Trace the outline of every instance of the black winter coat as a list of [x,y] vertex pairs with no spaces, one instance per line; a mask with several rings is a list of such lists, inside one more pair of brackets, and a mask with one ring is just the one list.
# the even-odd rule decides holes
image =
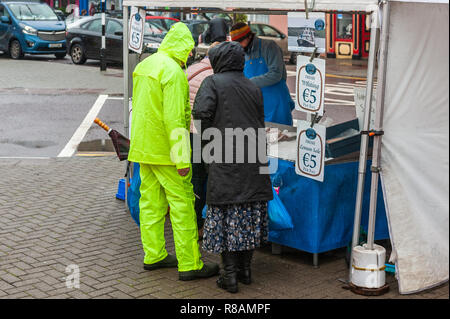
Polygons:
[[[214,74],[204,79],[195,98],[192,114],[195,120],[201,120],[201,125],[203,153],[211,154],[210,162],[207,166],[208,170],[207,196],[206,200],[208,205],[218,205],[272,200],[273,196],[270,178],[267,172],[260,173],[260,169],[267,169],[266,140],[264,118],[263,98],[260,89],[244,76],[243,71],[245,59],[244,51],[238,42],[224,42],[210,49],[209,56]],[[213,138],[205,140],[205,134],[212,130]],[[230,133],[232,128],[238,137],[234,137]]]
[[226,40],[228,33],[228,26],[224,18],[213,18],[209,23],[208,29],[204,31],[203,35],[202,33],[202,38],[205,43],[212,43],[217,41],[220,42],[226,41]]

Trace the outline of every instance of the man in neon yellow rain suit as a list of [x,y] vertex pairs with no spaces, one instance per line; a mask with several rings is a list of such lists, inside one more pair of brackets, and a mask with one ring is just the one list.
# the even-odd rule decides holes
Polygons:
[[[193,37],[185,24],[179,22],[174,25],[166,35],[158,51],[138,64],[133,73],[133,104],[130,146],[128,161],[140,163],[140,175],[141,179],[140,218],[141,238],[145,254],[144,261],[144,269],[151,270],[166,267],[178,267],[179,280],[189,280],[214,276],[219,272],[219,264],[204,264],[201,259],[198,243],[198,232],[194,205],[195,201],[191,179],[190,147],[189,134],[191,115],[189,100],[189,90],[187,78],[182,69],[194,45]],[[175,245],[176,257],[167,253],[165,246],[164,226],[168,205],[170,205],[170,215]]]

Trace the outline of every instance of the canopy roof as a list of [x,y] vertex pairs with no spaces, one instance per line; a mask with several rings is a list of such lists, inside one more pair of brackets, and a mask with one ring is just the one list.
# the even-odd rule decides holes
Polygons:
[[[279,0],[275,2],[271,0],[191,0],[193,1],[186,0],[123,0],[123,5],[144,7],[148,6],[155,7],[186,8],[195,7],[227,10],[238,9],[241,11],[247,11],[252,12],[256,11],[283,10],[290,10],[305,11],[305,5],[303,0]],[[314,4],[313,8],[309,8],[309,11],[320,11],[324,12],[333,11],[345,11],[349,12],[353,11],[370,12],[375,11],[378,6],[378,0],[308,0],[308,6]],[[449,0],[390,0],[388,1],[430,3],[449,3]]]
[[[233,8],[248,9],[252,11],[256,9],[289,10],[305,10],[304,1],[300,0],[280,0],[276,1],[270,0],[248,0],[244,1],[238,0],[200,0],[196,1],[178,0],[156,0],[152,1],[148,0],[123,0],[123,5],[136,6],[177,7],[190,7],[213,8],[222,8],[220,9]],[[314,1],[314,8],[310,11],[364,11],[369,12],[374,11],[378,5],[378,0],[316,0],[315,1],[308,0],[308,6]]]

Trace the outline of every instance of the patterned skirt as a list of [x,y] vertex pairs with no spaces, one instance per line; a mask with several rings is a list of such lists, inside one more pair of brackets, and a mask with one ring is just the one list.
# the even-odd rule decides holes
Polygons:
[[208,209],[206,214],[206,218],[203,229],[203,237],[202,246],[203,250],[213,253],[220,253],[224,251],[236,251],[251,250],[259,247],[268,240],[268,224],[267,201],[254,202],[241,204],[217,205],[208,205]]

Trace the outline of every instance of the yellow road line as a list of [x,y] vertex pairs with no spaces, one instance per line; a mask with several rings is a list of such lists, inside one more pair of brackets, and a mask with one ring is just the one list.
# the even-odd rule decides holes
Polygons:
[[359,77],[345,76],[330,74],[326,74],[326,77],[339,78],[347,79],[358,80],[367,80],[367,78]]
[[114,152],[98,153],[89,153],[91,152],[87,153],[80,152],[75,154],[77,155],[76,156],[94,157],[99,156],[111,156],[115,154]]

